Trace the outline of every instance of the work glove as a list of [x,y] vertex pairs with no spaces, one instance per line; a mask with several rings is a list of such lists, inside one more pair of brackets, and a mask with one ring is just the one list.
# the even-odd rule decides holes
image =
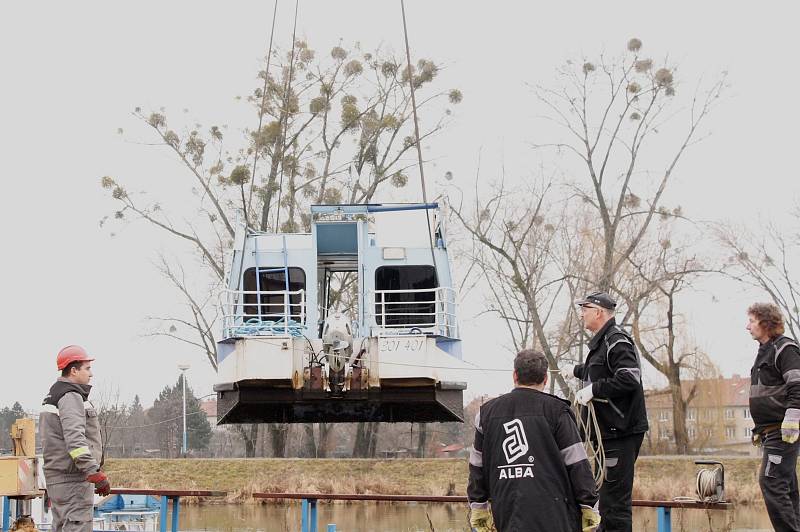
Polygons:
[[592,400],[593,396],[592,386],[590,383],[589,385],[576,392],[575,398],[577,403],[584,406],[588,404]]
[[601,517],[598,511],[594,508],[582,505],[581,508],[581,528],[582,532],[590,532],[596,529],[599,525],[601,521]]
[[107,477],[102,471],[98,471],[88,476],[87,476],[86,480],[94,484],[95,486],[95,493],[102,496],[106,496],[110,494],[111,487]]
[[786,410],[781,426],[781,432],[782,440],[787,443],[792,444],[796,442],[800,436],[800,409],[790,408]]
[[753,433],[752,436],[752,445],[756,447],[758,447],[762,445],[762,437],[760,433]]
[[574,378],[574,370],[576,366],[575,364],[567,364],[560,369],[561,376],[565,379]]
[[470,508],[470,526],[473,532],[491,532],[495,530],[492,515],[489,508]]

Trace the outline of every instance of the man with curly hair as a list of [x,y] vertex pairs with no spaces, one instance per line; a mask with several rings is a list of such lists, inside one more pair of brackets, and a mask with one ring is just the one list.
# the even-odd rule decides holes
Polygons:
[[754,423],[753,436],[754,443],[763,445],[763,456],[759,474],[759,482],[772,525],[777,532],[800,531],[800,501],[796,469],[800,431],[800,348],[794,339],[784,336],[784,323],[782,314],[776,305],[769,303],[756,303],[749,307],[746,329],[760,345],[751,373],[750,411]]

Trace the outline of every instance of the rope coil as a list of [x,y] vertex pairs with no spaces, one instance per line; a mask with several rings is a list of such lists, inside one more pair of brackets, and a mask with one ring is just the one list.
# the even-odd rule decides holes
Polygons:
[[703,502],[720,502],[722,496],[721,487],[724,483],[722,466],[717,466],[712,468],[704,468],[699,470],[696,477],[696,490],[697,500]]
[[598,421],[592,400],[585,406],[586,412],[586,420],[582,417],[578,403],[573,400],[573,408],[575,411],[578,424],[581,433],[584,434],[584,447],[592,468],[596,487],[599,490],[603,483],[606,475],[605,468],[605,459],[604,448]]
[[242,325],[236,326],[231,328],[231,336],[252,336],[259,335],[270,336],[281,335],[287,333],[293,337],[302,337],[306,327],[300,323],[290,319],[286,322],[283,317],[276,320],[263,320],[256,317],[249,319]]

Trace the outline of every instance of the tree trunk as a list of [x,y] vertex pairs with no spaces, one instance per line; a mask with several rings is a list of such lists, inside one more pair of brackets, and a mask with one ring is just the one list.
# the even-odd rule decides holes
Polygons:
[[313,423],[305,423],[303,426],[303,444],[300,453],[302,457],[309,458],[315,458],[317,455],[317,447]]
[[377,450],[378,435],[380,424],[377,422],[373,422],[368,424],[369,428],[369,434],[367,454],[367,458],[375,458]]
[[611,291],[611,287],[613,283],[614,246],[615,242],[615,234],[608,228],[605,232],[605,244],[603,264],[603,270],[597,285],[597,290],[608,293]]
[[253,458],[255,455],[255,444],[252,439],[248,437],[244,437],[243,439],[245,446],[245,458]]
[[353,457],[360,458],[373,458],[376,454],[377,440],[379,425],[377,422],[359,422],[353,451]]
[[686,410],[687,404],[683,397],[679,366],[672,366],[669,371],[668,378],[673,406],[673,431],[677,454],[687,454],[689,451],[689,442],[686,424]]
[[288,424],[282,423],[271,423],[267,425],[270,435],[273,457],[278,458],[283,458],[286,454],[286,444],[287,446],[289,428]]
[[427,427],[427,423],[419,423],[418,442],[416,456],[419,458],[425,458],[425,453],[427,445],[428,438]]
[[250,458],[254,458],[258,440],[258,424],[244,424],[240,425],[236,425],[236,430],[241,437],[245,447],[245,457]]
[[260,432],[259,443],[259,456],[263,458],[267,456],[266,451],[266,444],[268,437],[268,433],[266,424]]
[[[270,170],[265,188],[265,199],[262,208],[260,226],[260,230],[265,232],[270,230],[270,209],[277,184],[277,175],[282,153],[274,153],[271,161]],[[275,142],[275,146],[278,146],[282,139],[282,134],[279,134],[279,138]]]
[[352,454],[353,458],[361,458],[366,456],[366,452],[365,435],[366,427],[368,423],[364,422],[359,422],[357,426],[356,434]]
[[317,457],[322,458],[326,458],[330,451],[331,442],[335,425],[331,423],[318,423],[318,434]]

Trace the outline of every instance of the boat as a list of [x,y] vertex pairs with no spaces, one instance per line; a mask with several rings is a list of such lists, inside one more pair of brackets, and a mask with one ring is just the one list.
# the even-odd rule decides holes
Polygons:
[[229,256],[226,287],[221,295],[222,336],[217,345],[218,377],[214,389],[218,397],[218,423],[391,422],[432,422],[463,421],[463,393],[467,384],[457,378],[466,367],[462,359],[456,297],[450,265],[445,224],[438,203],[422,204],[369,204],[315,205],[310,208],[309,233],[269,233],[238,226]]

